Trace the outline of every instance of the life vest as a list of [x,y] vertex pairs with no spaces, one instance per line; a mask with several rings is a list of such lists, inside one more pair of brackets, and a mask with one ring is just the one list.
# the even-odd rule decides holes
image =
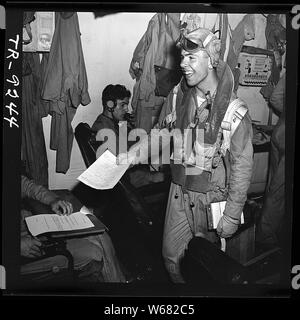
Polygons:
[[[222,115],[219,126],[212,129],[217,130],[214,141],[211,132],[205,132],[201,139],[197,139],[197,132],[199,132],[195,126],[194,129],[190,123],[187,125],[186,117],[189,113],[188,106],[191,98],[187,99],[182,91],[181,82],[173,89],[172,106],[172,111],[166,118],[166,123],[176,123],[177,128],[185,129],[188,128],[196,131],[196,138],[193,144],[193,151],[187,159],[183,158],[179,159],[180,153],[174,149],[171,159],[171,170],[173,182],[182,186],[188,190],[205,193],[216,189],[216,183],[212,178],[212,174],[218,175],[216,180],[224,182],[222,186],[225,189],[226,171],[228,169],[220,159],[226,156],[227,151],[230,152],[230,145],[231,139],[236,129],[248,110],[244,101],[238,98],[234,99],[232,94],[233,82],[231,86],[224,87],[230,92],[221,92],[223,88],[218,86],[216,97],[229,97],[228,100],[218,98],[219,105],[215,106],[215,112],[209,119],[213,118],[217,119]],[[178,118],[178,105],[180,106],[182,114]],[[173,141],[177,137],[173,135]],[[202,160],[197,162],[200,156]],[[232,75],[231,71],[226,70]],[[183,104],[180,102],[186,100]]]

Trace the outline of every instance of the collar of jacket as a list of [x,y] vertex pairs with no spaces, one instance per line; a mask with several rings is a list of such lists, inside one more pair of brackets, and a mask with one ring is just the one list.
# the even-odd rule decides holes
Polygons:
[[[104,123],[110,122],[111,124],[115,129],[115,132],[118,136],[119,132],[119,128],[118,121],[114,120],[116,119],[111,118],[105,114],[103,113],[102,112],[101,116]],[[109,124],[107,127],[109,128]]]
[[[216,91],[215,96],[212,101],[211,111],[208,120],[207,118],[208,126],[204,138],[206,144],[215,144],[219,130],[229,104],[232,99],[234,84],[234,80],[232,72],[228,64],[220,60],[219,64],[216,70],[219,81]],[[184,78],[181,82],[181,89],[183,93],[183,97],[182,104],[189,102],[191,98],[196,99],[192,97],[195,92],[192,88],[188,87]]]

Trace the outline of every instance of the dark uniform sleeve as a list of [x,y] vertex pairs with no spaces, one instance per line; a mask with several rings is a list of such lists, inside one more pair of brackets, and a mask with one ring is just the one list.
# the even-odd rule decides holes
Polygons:
[[252,136],[253,136],[251,119],[248,112],[237,128],[231,139],[230,152],[230,167],[229,188],[229,192],[224,214],[235,219],[240,219],[247,196],[247,192],[250,185],[252,175],[253,163],[253,153]]
[[[155,22],[152,17],[149,23],[146,31],[140,40],[137,46],[134,51],[132,60],[131,61],[130,65],[129,72],[132,78],[133,79],[137,79],[138,81],[141,74],[144,67],[144,63],[145,57],[151,43],[151,36],[152,30],[155,24]],[[138,62],[138,67],[134,65]]]
[[40,185],[35,184],[33,181],[22,175],[21,178],[21,198],[30,198],[39,201],[44,204],[49,205],[53,202],[59,200],[59,197],[54,193],[50,191],[44,187]]
[[91,130],[97,132],[101,129],[102,129],[102,125],[101,116],[100,114],[94,122],[92,126],[91,125]]

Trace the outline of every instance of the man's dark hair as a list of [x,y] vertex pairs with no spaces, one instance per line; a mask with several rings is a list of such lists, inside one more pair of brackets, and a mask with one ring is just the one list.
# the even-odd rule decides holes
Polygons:
[[115,85],[109,84],[111,85],[106,86],[102,93],[102,102],[104,107],[107,107],[107,102],[111,100],[112,101],[116,104],[116,100],[122,100],[127,97],[129,98],[131,97],[131,93],[124,85],[120,85],[120,84]]

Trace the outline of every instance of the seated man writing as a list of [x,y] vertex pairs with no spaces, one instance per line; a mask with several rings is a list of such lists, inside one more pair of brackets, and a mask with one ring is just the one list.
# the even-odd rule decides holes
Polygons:
[[[105,231],[103,234],[79,238],[70,239],[66,241],[66,249],[72,254],[74,261],[74,268],[78,273],[80,280],[91,282],[125,282],[125,278],[122,272],[111,240],[108,234]],[[21,196],[22,200],[28,198],[36,200],[51,207],[52,211],[58,214],[70,214],[74,211],[71,203],[60,198],[53,192],[40,185],[35,184],[33,181],[22,175],[21,178]],[[41,240],[36,237],[31,236],[28,232],[24,218],[33,214],[22,207],[21,214],[21,247],[20,245],[21,256],[27,258],[42,258],[45,254]],[[47,266],[43,266],[43,259],[41,259],[38,269],[42,272]],[[35,271],[37,268],[35,265]]]
[[[96,140],[103,142],[98,149],[96,154],[97,158],[108,148],[113,154],[117,155],[121,152],[127,152],[127,142],[129,147],[136,142],[134,141],[130,143],[127,138],[129,131],[134,128],[132,118],[128,112],[128,106],[131,93],[125,86],[119,84],[115,85],[109,84],[111,85],[106,86],[102,93],[103,113],[99,115],[92,126],[92,130],[96,132]],[[161,172],[151,172],[148,165],[144,166],[140,166],[137,168],[132,168],[129,172],[130,181],[136,188],[150,183],[160,182],[164,180],[164,174]],[[122,148],[126,148],[126,150],[121,150]],[[125,120],[129,118],[129,122]]]

